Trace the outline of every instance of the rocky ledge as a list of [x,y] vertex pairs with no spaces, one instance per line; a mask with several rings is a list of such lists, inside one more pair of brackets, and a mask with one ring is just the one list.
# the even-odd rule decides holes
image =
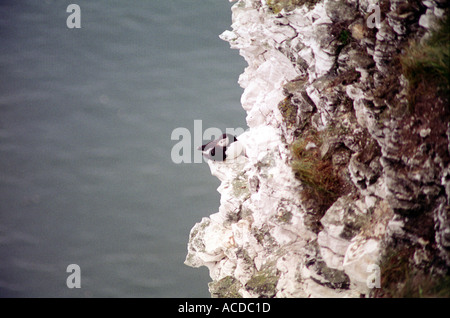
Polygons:
[[448,68],[443,90],[440,80],[414,81],[407,59],[414,59],[414,48],[422,53],[427,42],[448,12],[448,1],[358,0],[337,1],[319,0],[240,0],[232,6],[232,29],[220,36],[242,55],[248,64],[238,83],[245,89],[240,102],[247,113],[248,130],[239,137],[246,149],[246,155],[223,162],[208,162],[213,176],[220,179],[220,207],[218,212],[202,219],[191,231],[185,264],[195,267],[208,266],[212,280],[209,289],[213,297],[390,297],[449,295],[450,235],[449,201],[450,193],[450,132],[448,100]]

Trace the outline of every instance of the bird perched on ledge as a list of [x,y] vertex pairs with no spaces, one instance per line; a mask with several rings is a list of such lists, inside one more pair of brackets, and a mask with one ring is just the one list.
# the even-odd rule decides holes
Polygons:
[[197,149],[202,151],[204,157],[211,160],[216,161],[225,161],[226,158],[233,159],[239,156],[243,150],[242,146],[236,137],[230,134],[223,133],[221,137],[197,148]]

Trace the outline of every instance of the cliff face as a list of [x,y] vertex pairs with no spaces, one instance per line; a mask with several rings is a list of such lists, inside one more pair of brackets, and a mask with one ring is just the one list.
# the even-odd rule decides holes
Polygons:
[[[218,212],[202,219],[191,231],[186,264],[193,267],[208,266],[212,280],[209,286],[212,297],[321,297],[402,296],[420,289],[441,294],[440,283],[447,280],[450,261],[450,227],[449,208],[450,184],[450,133],[448,101],[435,86],[419,83],[415,90],[424,89],[424,93],[413,95],[410,78],[405,77],[401,58],[411,45],[411,40],[425,41],[429,32],[447,12],[447,1],[382,1],[360,0],[335,1],[239,0],[232,8],[232,31],[226,31],[220,36],[244,57],[248,64],[238,83],[245,89],[240,102],[247,113],[248,130],[239,137],[246,149],[246,156],[223,162],[209,162],[212,174],[220,179],[221,204]],[[371,28],[372,10],[368,7],[378,3],[380,22]]]

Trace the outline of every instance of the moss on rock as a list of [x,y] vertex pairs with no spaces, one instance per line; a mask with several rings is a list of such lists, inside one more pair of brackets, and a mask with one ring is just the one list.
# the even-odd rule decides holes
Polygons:
[[275,263],[270,263],[265,266],[259,271],[249,280],[245,286],[246,290],[253,293],[258,295],[262,298],[269,298],[274,297],[277,291],[276,288],[279,278],[279,274],[275,267]]
[[316,3],[320,2],[320,0],[267,0],[267,4],[272,12],[276,14],[280,13],[283,9],[288,12],[291,11],[295,10],[296,7],[299,7],[305,5],[310,9],[314,7]]
[[242,296],[239,292],[239,290],[242,286],[238,280],[231,276],[226,276],[220,280],[212,282],[208,284],[209,290],[213,298],[242,298]]
[[236,198],[247,197],[251,194],[250,193],[248,186],[248,182],[244,177],[240,176],[238,176],[238,177],[234,179],[232,183],[233,193]]

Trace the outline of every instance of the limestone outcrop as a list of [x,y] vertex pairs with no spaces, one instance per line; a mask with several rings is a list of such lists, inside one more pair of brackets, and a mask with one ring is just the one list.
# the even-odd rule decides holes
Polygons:
[[[343,0],[337,1],[239,0],[233,5],[231,30],[223,32],[221,38],[237,49],[248,64],[238,83],[245,89],[240,102],[247,113],[248,130],[238,138],[245,145],[245,155],[223,162],[209,161],[210,172],[222,182],[218,190],[221,195],[219,211],[201,220],[191,231],[186,264],[193,267],[208,266],[212,281],[209,286],[212,297],[322,297],[401,296],[388,290],[391,283],[398,290],[408,285],[401,273],[393,278],[392,268],[404,266],[405,270],[425,280],[447,281],[450,262],[450,131],[448,101],[437,96],[433,90],[417,99],[413,111],[408,93],[409,81],[403,74],[398,60],[412,40],[423,41],[448,12],[447,1],[402,1]],[[379,21],[374,18],[373,4],[379,9]]]

